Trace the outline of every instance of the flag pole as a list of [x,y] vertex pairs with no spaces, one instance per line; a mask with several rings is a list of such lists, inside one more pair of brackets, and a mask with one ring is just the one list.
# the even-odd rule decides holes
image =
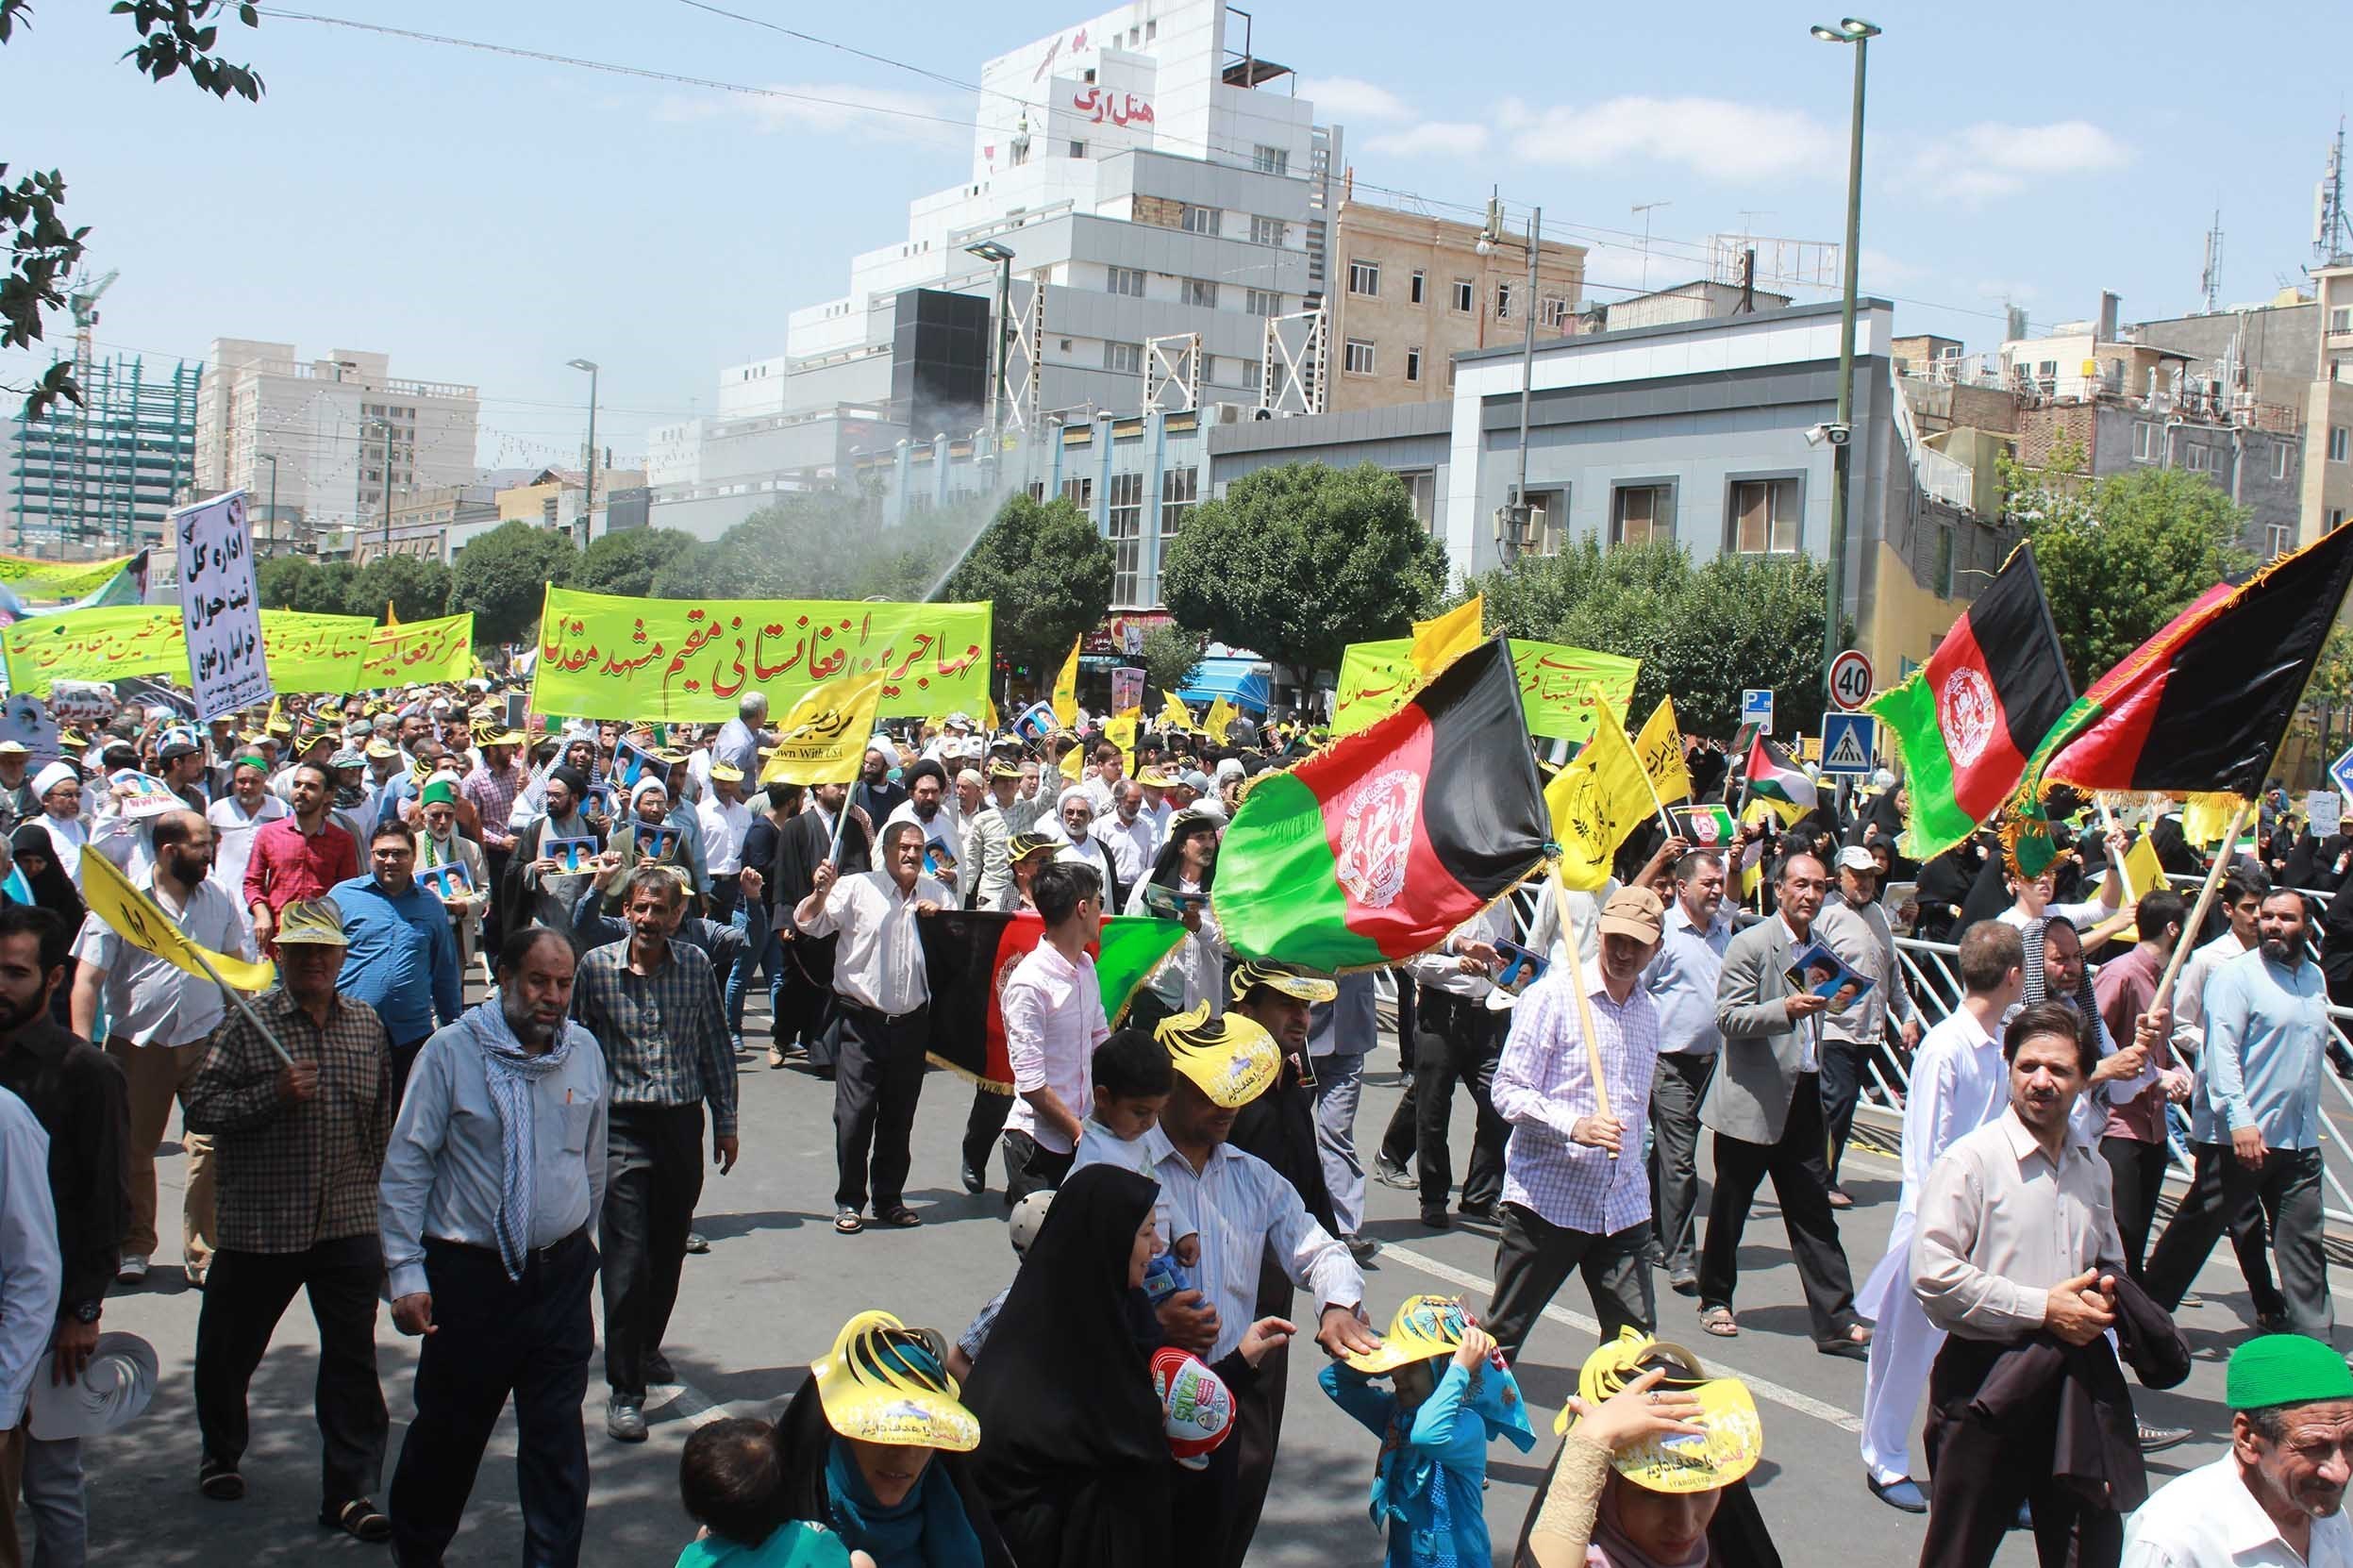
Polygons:
[[[1574,970],[1572,990],[1576,999],[1579,1029],[1594,1089],[1597,1117],[1612,1117],[1596,1031],[1583,980],[1579,940],[1566,903],[1566,887],[1556,860],[1551,871],[1551,880],[1567,956]],[[1619,1158],[1618,1150],[1609,1150],[1609,1157],[1614,1163]]]
[[2198,897],[2161,978],[2161,982],[2151,1005],[2151,1010],[2169,1008],[2175,980],[2194,940],[2194,934],[2201,928],[2235,848],[2240,829],[2249,811],[2248,804],[2243,799],[2235,808],[2221,846],[2217,849]]
[[284,1065],[293,1066],[293,1059],[275,1034],[254,1010],[240,992],[230,985],[210,961],[201,945],[192,942],[186,942],[186,950],[220,988],[227,999],[260,1034]]

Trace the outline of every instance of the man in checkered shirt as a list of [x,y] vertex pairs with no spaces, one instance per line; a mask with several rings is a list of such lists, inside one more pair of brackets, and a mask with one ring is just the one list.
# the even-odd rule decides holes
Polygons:
[[[1512,1361],[1540,1313],[1573,1270],[1582,1272],[1607,1344],[1627,1325],[1651,1334],[1656,1326],[1655,1297],[1644,1253],[1651,1236],[1649,1179],[1640,1152],[1658,1053],[1658,1015],[1640,976],[1660,944],[1664,911],[1657,894],[1639,885],[1614,892],[1601,910],[1598,973],[1559,961],[1519,998],[1491,1091],[1496,1112],[1510,1124],[1494,1293],[1484,1326]],[[1607,1093],[1607,1112],[1597,1100],[1591,1063],[1598,1058]],[[1594,1041],[1586,1041],[1576,986],[1582,982]]]

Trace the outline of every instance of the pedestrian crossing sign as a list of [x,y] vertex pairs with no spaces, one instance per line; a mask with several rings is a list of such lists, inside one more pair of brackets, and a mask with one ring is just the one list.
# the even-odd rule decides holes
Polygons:
[[1867,713],[1825,713],[1821,736],[1822,759],[1819,767],[1824,775],[1867,777],[1876,767],[1877,719]]

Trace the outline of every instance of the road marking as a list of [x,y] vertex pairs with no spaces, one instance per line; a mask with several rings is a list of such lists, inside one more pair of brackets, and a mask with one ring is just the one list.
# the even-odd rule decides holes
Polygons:
[[[1766,1400],[1859,1436],[1862,1430],[1861,1419],[1848,1411],[1807,1394],[1734,1368],[1711,1357],[1708,1363],[1722,1375],[1738,1377],[1756,1398]],[[1464,1289],[1486,1292],[1492,1281],[1456,1268],[1411,1249],[1385,1243],[1378,1254]],[[1589,1334],[1599,1336],[1601,1326],[1597,1320],[1558,1306],[1546,1305],[1542,1316]]]

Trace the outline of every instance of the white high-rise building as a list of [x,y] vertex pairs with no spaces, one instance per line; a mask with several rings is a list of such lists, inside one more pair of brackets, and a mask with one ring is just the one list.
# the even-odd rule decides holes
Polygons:
[[300,530],[381,522],[389,485],[393,508],[426,492],[472,483],[476,475],[477,396],[471,385],[392,379],[384,353],[336,349],[318,360],[300,361],[292,343],[216,338],[197,400],[195,474],[200,495],[243,486],[260,538],[288,542]]

